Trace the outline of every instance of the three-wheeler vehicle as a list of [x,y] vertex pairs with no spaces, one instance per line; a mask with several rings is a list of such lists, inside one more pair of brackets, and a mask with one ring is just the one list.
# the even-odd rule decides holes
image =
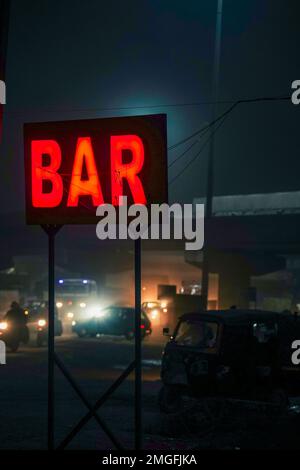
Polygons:
[[256,310],[229,309],[231,310],[205,311],[184,314],[180,318],[173,334],[169,334],[168,327],[162,332],[170,338],[163,352],[161,375],[163,386],[159,394],[159,405],[163,412],[172,413],[181,410],[184,395],[201,398],[218,397],[269,402],[279,406],[287,406],[289,396],[300,395],[300,365],[293,364],[292,357],[293,352],[292,345],[295,340],[300,340],[300,319],[297,315]]

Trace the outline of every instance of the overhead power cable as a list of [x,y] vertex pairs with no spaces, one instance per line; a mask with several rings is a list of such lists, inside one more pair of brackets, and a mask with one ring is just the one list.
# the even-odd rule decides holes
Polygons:
[[212,137],[218,130],[222,125],[226,119],[227,115],[223,117],[223,118],[219,124],[213,131],[205,141],[199,150],[194,156],[184,167],[180,172],[169,181],[169,185],[173,184],[192,164],[199,156],[204,150]]
[[[223,113],[210,123],[197,131],[190,136],[184,139],[168,149],[176,148],[174,147],[184,143],[201,133],[205,133],[213,126],[219,121],[219,125],[215,128],[213,130],[200,149],[178,174],[169,181],[169,185],[173,184],[190,166],[199,156],[201,154],[212,137],[218,130],[232,111],[236,107],[240,104],[245,103],[250,103],[268,101],[281,101],[290,100],[290,96],[277,96],[273,97],[262,97],[237,101]],[[195,141],[191,146],[171,163],[169,167],[175,163],[181,158],[187,154],[187,152],[199,141]]]
[[229,108],[208,124],[199,129],[192,134],[170,146],[167,150],[172,150],[185,143],[194,137],[198,136],[200,134],[210,128],[224,117],[233,111],[238,105],[247,103],[251,103],[267,101],[279,101],[290,100],[290,96],[276,96],[272,97],[261,97],[246,99],[238,100],[232,104]]

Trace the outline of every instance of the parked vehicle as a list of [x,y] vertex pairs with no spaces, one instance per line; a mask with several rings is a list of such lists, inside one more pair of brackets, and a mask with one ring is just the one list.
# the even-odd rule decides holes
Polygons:
[[[77,333],[79,337],[89,336],[93,337],[99,334],[124,336],[129,340],[134,338],[135,334],[135,309],[130,307],[114,307],[109,307],[103,310],[99,309],[92,318],[86,320],[76,321],[73,322],[73,331]],[[151,334],[151,323],[146,314],[142,310],[141,317],[141,323],[142,337]]]
[[[179,320],[174,332],[166,346],[163,355],[161,374],[163,385],[159,395],[159,404],[162,411],[169,413],[179,410],[183,403],[182,398],[185,394],[197,397],[224,397],[270,401],[281,406],[286,406],[290,395],[300,394],[300,366],[293,365],[291,359],[292,351],[291,346],[294,340],[300,339],[300,318],[289,314],[263,311],[234,309],[225,311],[206,311],[184,314]],[[168,329],[164,329],[164,334],[169,335]]]

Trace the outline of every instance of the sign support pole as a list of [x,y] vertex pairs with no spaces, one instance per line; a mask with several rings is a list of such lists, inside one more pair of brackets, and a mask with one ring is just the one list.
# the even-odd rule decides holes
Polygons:
[[58,358],[55,353],[55,236],[61,227],[61,225],[41,225],[48,237],[48,426],[47,430],[48,440],[48,450],[55,450],[54,428],[55,414],[54,385],[54,374],[55,364],[57,364],[89,410],[88,415],[84,417],[65,439],[59,448],[64,448],[90,417],[94,416],[103,429],[119,450],[123,448],[115,437],[97,415],[96,411],[111,393],[118,387],[135,367],[135,449],[142,449],[142,377],[141,354],[141,341],[142,337],[141,330],[141,240],[140,238],[135,241],[135,361],[126,370],[113,385],[109,391],[100,398],[94,407],[90,404],[76,384],[71,376]]
[[141,355],[141,240],[139,237],[135,242],[135,449],[139,451],[142,447],[142,378]]
[[[0,0],[0,80],[6,81],[5,80],[6,59],[7,53],[7,47],[9,27],[10,7],[10,0]],[[3,127],[3,121],[4,105],[0,103],[0,144],[2,139]]]
[[61,226],[55,225],[45,225],[47,226],[42,226],[48,236],[48,429],[47,433],[48,437],[48,450],[54,450],[54,410],[55,406],[54,399],[54,378],[55,356],[55,339],[54,335],[55,331],[55,236]]
[[[213,102],[212,109],[212,121],[214,123],[216,111],[218,95],[220,68],[221,42],[223,5],[223,0],[218,0],[217,9],[214,58],[213,75],[213,85],[212,98]],[[206,202],[205,209],[206,224],[212,218],[213,212],[214,179],[214,135],[216,128],[213,124],[210,129],[210,143],[208,159],[207,174]],[[210,265],[210,256],[209,249],[205,244],[203,251],[202,278],[202,286],[201,290],[202,302],[202,308],[206,310],[208,307],[209,273]]]
[[55,234],[51,228],[48,234],[48,256],[49,258],[48,263],[49,267],[48,290],[48,365],[48,450],[54,450],[54,364],[54,308],[55,286]]

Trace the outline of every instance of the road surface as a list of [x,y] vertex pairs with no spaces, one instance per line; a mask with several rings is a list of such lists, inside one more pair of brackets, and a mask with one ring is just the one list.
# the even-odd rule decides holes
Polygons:
[[[47,439],[47,348],[36,348],[33,339],[29,345],[21,347],[17,353],[7,353],[7,365],[0,366],[1,395],[0,412],[1,434],[0,449],[42,449],[46,447]],[[79,338],[71,334],[56,338],[56,352],[93,404],[101,395],[125,369],[134,358],[134,343],[117,337]],[[150,448],[155,431],[155,421],[158,415],[157,396],[160,386],[160,364],[164,340],[157,341],[153,338],[146,338],[143,344],[143,425],[145,433],[145,441]],[[133,448],[134,436],[134,374],[133,372],[98,412],[126,448]],[[56,446],[87,411],[87,410],[60,371],[56,368],[55,379],[55,401],[56,405],[55,428]],[[114,447],[95,421],[91,419],[69,446],[69,448],[84,449],[108,449]]]
[[[157,405],[157,395],[161,386],[160,377],[160,364],[164,341],[149,337],[143,343],[143,448],[158,450],[182,450],[216,448],[222,449],[235,448],[298,448],[298,432],[300,421],[300,406],[296,406],[292,414],[283,415],[280,419],[275,415],[262,413],[261,408],[248,410],[243,408],[224,409],[222,417],[217,426],[213,425],[209,417],[197,403],[188,412],[173,416],[160,414]],[[30,344],[21,348],[18,353],[7,353],[7,365],[0,365],[0,454],[2,449],[47,449],[47,348],[36,348],[33,339]],[[68,334],[56,339],[56,352],[92,404],[98,399],[126,368],[134,358],[134,343],[118,337],[81,338]],[[115,435],[124,448],[134,449],[134,373],[132,373],[114,393],[98,412],[100,416]],[[88,411],[60,371],[56,367],[55,380],[55,443],[56,447]],[[83,449],[106,450],[115,448],[93,417],[68,445],[67,449]]]

